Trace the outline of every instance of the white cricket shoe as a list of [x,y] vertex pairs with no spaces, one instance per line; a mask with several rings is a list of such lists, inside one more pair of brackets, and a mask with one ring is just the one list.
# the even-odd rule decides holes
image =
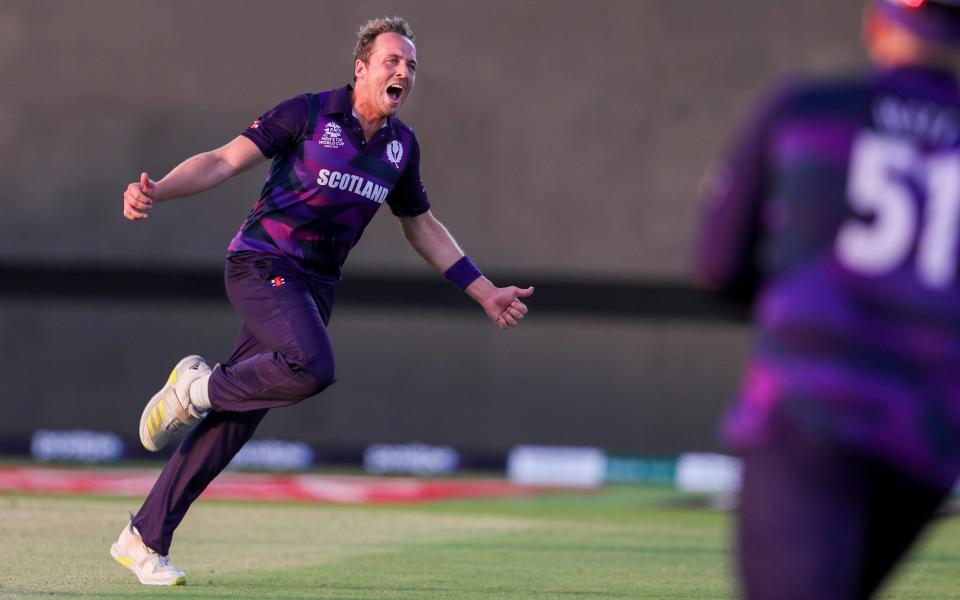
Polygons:
[[206,413],[201,413],[190,401],[190,385],[199,378],[209,374],[211,370],[202,357],[194,355],[181,359],[173,369],[166,383],[151,399],[147,404],[140,419],[139,432],[141,443],[149,451],[154,452],[161,449],[183,429],[198,421]]
[[121,565],[131,570],[142,584],[149,585],[163,585],[170,586],[186,584],[186,574],[170,562],[168,556],[159,554],[143,544],[140,534],[130,521],[124,528],[117,541],[110,549],[111,556]]

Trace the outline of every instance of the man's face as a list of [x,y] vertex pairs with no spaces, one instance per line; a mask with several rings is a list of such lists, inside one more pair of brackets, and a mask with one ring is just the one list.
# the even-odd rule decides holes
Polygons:
[[416,61],[416,48],[410,40],[401,35],[392,32],[380,34],[375,40],[367,63],[357,60],[355,66],[356,81],[355,86],[358,98],[378,116],[385,117],[396,113],[412,91],[415,79]]

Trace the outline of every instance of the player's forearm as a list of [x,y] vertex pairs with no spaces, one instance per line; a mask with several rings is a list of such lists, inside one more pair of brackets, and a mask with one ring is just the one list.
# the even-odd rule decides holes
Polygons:
[[465,257],[464,252],[443,224],[428,212],[417,217],[401,220],[405,236],[413,248],[433,267],[478,303],[482,304],[498,290],[493,283],[481,274],[469,259]]
[[[429,237],[429,243],[424,244],[423,249],[418,251],[429,263],[455,285],[461,288],[472,299],[483,305],[497,290],[496,286],[480,273],[442,224],[436,221],[437,227]],[[456,276],[450,273],[464,266],[458,263],[462,259],[470,266],[462,268],[466,273]],[[474,277],[473,281],[464,287],[461,286]],[[457,267],[451,269],[456,263]]]
[[417,253],[436,270],[443,273],[465,254],[444,225],[428,214],[413,219],[405,223],[403,229],[405,237]]
[[233,173],[233,168],[214,151],[210,151],[196,155],[184,161],[172,170],[156,184],[157,188],[157,197],[154,201],[161,201],[193,195],[212,188],[229,178]]

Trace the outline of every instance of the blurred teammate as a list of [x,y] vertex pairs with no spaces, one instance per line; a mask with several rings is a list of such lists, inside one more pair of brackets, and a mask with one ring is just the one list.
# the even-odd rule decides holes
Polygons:
[[773,94],[743,130],[730,155],[711,171],[705,183],[706,205],[698,257],[699,270],[707,282],[734,292],[755,293],[756,339],[738,403],[725,423],[726,436],[744,455],[744,476],[738,530],[738,556],[745,595],[752,599],[843,599],[870,597],[943,503],[960,471],[960,281],[957,262],[960,231],[960,93],[953,72],[958,63],[960,8],[955,1],[871,0],[865,8],[864,40],[876,68],[861,76],[836,80],[792,82]]
[[175,366],[166,384],[147,404],[140,423],[140,437],[147,450],[159,450],[179,431],[198,421],[167,464],[143,505],[111,548],[111,555],[146,584],[173,585],[185,583],[185,574],[168,561],[171,538],[190,505],[247,441],[269,408],[287,406],[318,393],[334,382],[334,357],[326,328],[343,262],[382,203],[388,204],[411,245],[430,264],[480,304],[491,320],[502,329],[516,326],[528,310],[520,299],[533,293],[533,288],[495,287],[466,256],[445,228],[432,214],[419,172],[420,149],[412,130],[395,116],[413,89],[417,64],[413,32],[400,17],[368,21],[358,33],[353,84],[321,93],[308,93],[283,101],[223,147],[189,158],[156,183],[145,173],[123,193],[123,215],[132,220],[144,219],[157,202],[200,193],[270,158],[273,162],[261,195],[229,246],[225,274],[227,295],[243,322],[232,356],[211,370],[200,356],[187,356]]

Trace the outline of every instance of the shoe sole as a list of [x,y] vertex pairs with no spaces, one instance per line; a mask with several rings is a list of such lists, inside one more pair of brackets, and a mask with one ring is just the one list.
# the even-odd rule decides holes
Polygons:
[[162,398],[168,391],[174,387],[178,379],[178,371],[186,364],[198,360],[203,361],[202,357],[195,355],[190,355],[180,360],[172,370],[165,385],[156,393],[152,397],[145,407],[140,419],[139,432],[141,444],[147,450],[151,452],[158,452],[166,443],[159,446],[155,444],[149,430],[150,426],[159,427],[165,416],[165,406]]
[[127,555],[119,545],[115,543],[111,546],[110,553],[112,558],[119,564],[134,573],[137,577],[141,584],[147,585],[168,586],[177,586],[186,584],[186,576],[177,577],[170,582],[152,581],[145,581],[139,572],[135,565],[135,561]]

